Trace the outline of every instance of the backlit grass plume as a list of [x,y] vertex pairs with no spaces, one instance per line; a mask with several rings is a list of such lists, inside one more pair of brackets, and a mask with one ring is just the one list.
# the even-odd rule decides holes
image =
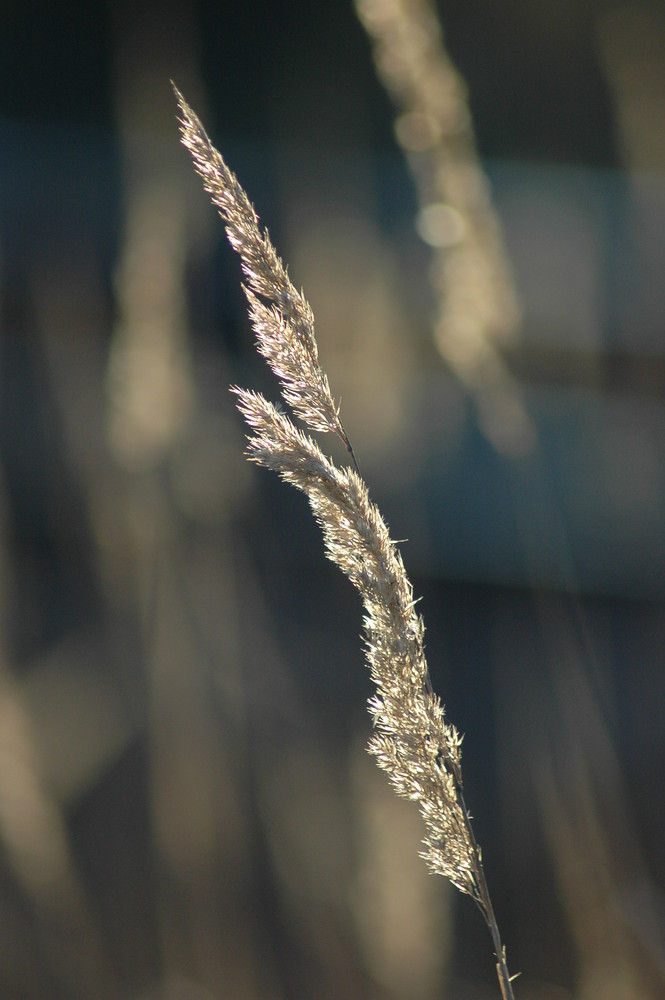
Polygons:
[[349,578],[362,597],[365,612],[366,656],[377,691],[369,706],[375,727],[368,747],[400,796],[417,801],[426,824],[424,857],[432,871],[442,874],[476,901],[492,933],[503,1000],[514,996],[477,846],[462,794],[461,737],[445,718],[442,704],[432,689],[423,646],[424,623],[415,610],[413,592],[400,555],[376,506],[370,501],[326,377],[319,364],[312,311],[304,296],[296,290],[244,190],[210,141],[201,123],[176,88],[180,108],[182,140],[225,224],[229,240],[241,258],[250,315],[259,350],[277,376],[284,400],[311,433],[331,432],[342,438],[354,468],[340,468],[324,455],[316,441],[261,394],[235,387],[239,408],[250,428],[248,455],[254,461],[272,470],[305,493],[322,530],[327,554]]

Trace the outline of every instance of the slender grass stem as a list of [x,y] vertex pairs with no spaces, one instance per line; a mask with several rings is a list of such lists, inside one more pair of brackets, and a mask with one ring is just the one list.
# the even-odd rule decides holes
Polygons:
[[508,970],[505,947],[502,942],[489,891],[483,867],[481,850],[477,842],[465,801],[461,783],[456,780],[457,801],[462,812],[474,859],[475,878],[477,886],[477,894],[475,900],[490,931],[497,960],[496,969],[503,1000],[514,1000],[511,977]]

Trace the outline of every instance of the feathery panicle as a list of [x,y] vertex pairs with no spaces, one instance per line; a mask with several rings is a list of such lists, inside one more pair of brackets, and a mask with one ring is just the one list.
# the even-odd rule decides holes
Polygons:
[[416,611],[412,588],[399,553],[376,506],[371,502],[319,363],[311,311],[304,297],[296,292],[267,235],[260,232],[255,212],[243,189],[208,139],[200,122],[176,89],[182,115],[182,138],[226,224],[230,242],[239,251],[249,287],[246,291],[259,348],[278,377],[285,400],[313,432],[334,431],[347,445],[356,470],[338,467],[325,456],[315,441],[261,394],[234,386],[239,408],[250,428],[248,455],[251,460],[272,470],[305,493],[323,534],[327,556],[347,575],[362,597],[365,612],[366,656],[377,691],[369,705],[375,729],[368,748],[388,775],[397,795],[418,801],[427,831],[423,856],[432,870],[447,877],[457,888],[473,897],[490,927],[498,961],[497,970],[504,1000],[512,1000],[510,981],[477,846],[462,793],[461,739],[455,728],[446,722],[443,707],[432,689],[423,647],[424,625]]
[[378,693],[369,704],[376,731],[369,747],[400,796],[418,801],[428,829],[425,857],[432,869],[446,876],[461,890],[477,897],[472,851],[456,794],[456,782],[461,782],[461,740],[454,727],[446,723],[440,701],[432,692],[423,647],[424,622],[415,612],[412,588],[399,555],[377,508],[370,502],[366,485],[353,470],[336,468],[315,443],[259,393],[234,387],[242,414],[253,431],[249,441],[249,458],[275,472],[307,495],[314,514],[323,532],[327,555],[348,577],[361,594],[365,611],[366,655]]
[[210,141],[200,120],[174,85],[181,114],[182,142],[192,155],[195,167],[223,220],[230,243],[240,256],[247,284],[244,289],[249,305],[249,313],[257,339],[258,348],[279,380],[284,399],[312,431],[336,433],[351,453],[350,445],[340,420],[337,405],[332,397],[327,378],[319,365],[312,310],[305,298],[294,286],[266,231],[261,231],[256,211],[233,173]]

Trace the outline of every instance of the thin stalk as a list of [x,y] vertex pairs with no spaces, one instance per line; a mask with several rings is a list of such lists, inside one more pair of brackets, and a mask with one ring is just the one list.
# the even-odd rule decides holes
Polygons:
[[340,420],[340,424],[341,432],[340,436],[351,459],[355,471],[359,476],[361,475],[359,465],[352,445]]
[[464,798],[460,779],[455,775],[456,790],[458,803],[462,812],[475,863],[475,872],[478,894],[475,900],[491,933],[495,954],[497,960],[496,969],[503,1000],[514,1000],[512,982],[507,965],[505,947],[502,943],[497,921],[494,912],[482,862],[482,854],[476,839]]

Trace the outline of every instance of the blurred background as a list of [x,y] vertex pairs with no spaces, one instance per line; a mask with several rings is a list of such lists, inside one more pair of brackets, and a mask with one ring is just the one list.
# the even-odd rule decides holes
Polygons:
[[[448,54],[466,81],[480,159],[489,181],[522,316],[472,354],[441,332],[435,261],[455,247],[465,216],[448,208],[434,233],[399,145],[414,152],[374,69],[371,44],[350,2],[182,0],[88,4],[4,1],[0,18],[0,996],[9,1000],[120,998],[147,1000],[478,999],[498,997],[489,934],[472,902],[427,873],[417,854],[423,830],[414,805],[396,800],[364,749],[370,730],[359,599],[329,562],[304,498],[243,460],[243,428],[226,388],[232,382],[277,394],[252,346],[236,258],[180,144],[169,80],[174,79],[239,177],[317,317],[321,357],[369,488],[398,540],[424,614],[433,684],[462,733],[466,794],[520,1000],[657,1000],[665,995],[665,15],[662,3],[624,0],[451,0],[439,6]],[[464,317],[486,298],[471,282]]]

